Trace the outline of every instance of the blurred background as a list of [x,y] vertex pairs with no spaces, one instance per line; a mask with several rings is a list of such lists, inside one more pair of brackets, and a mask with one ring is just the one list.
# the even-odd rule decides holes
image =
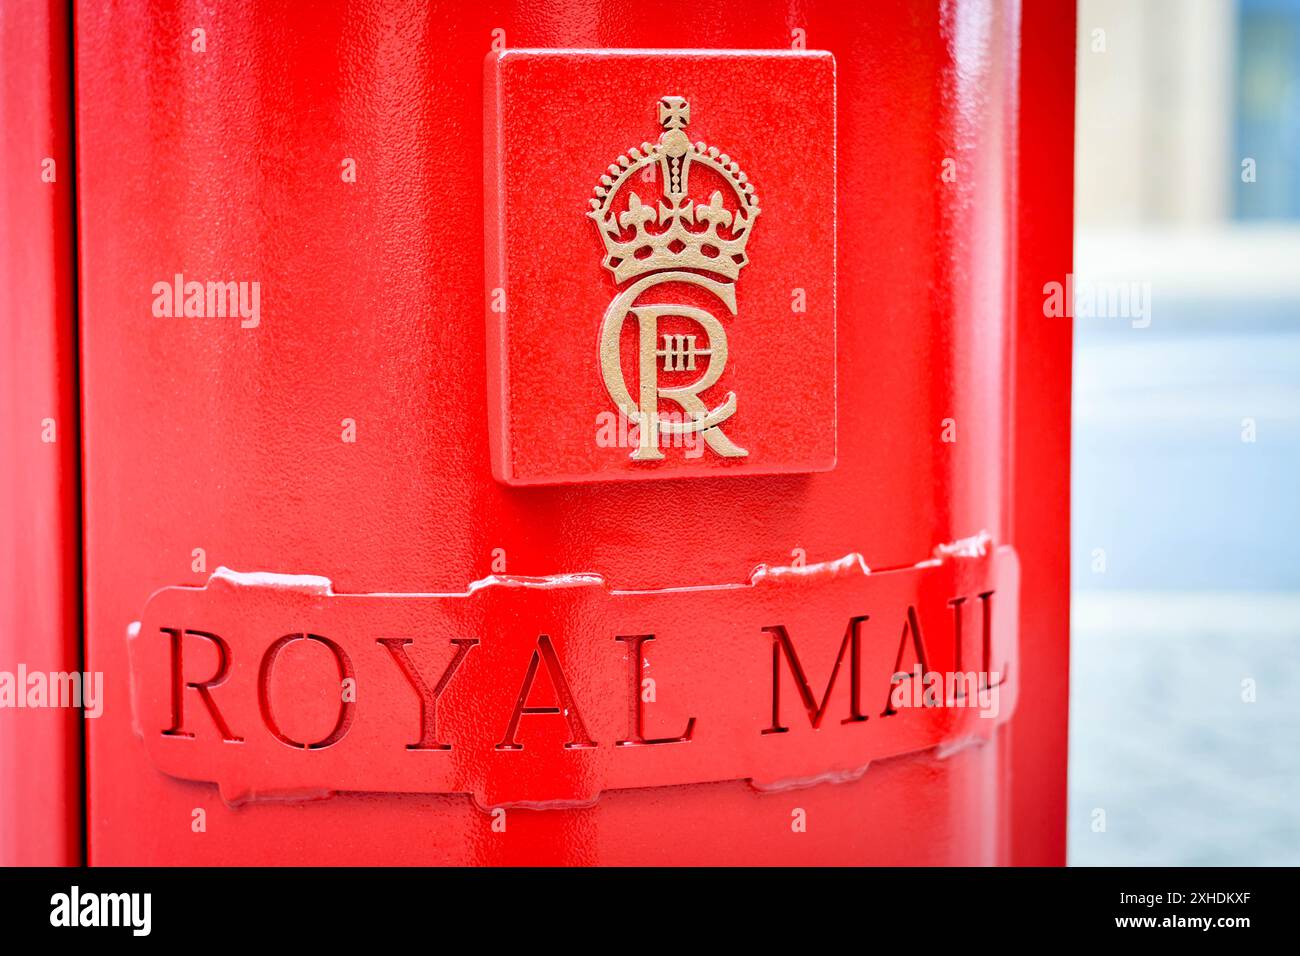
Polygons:
[[1300,860],[1300,353],[1300,0],[1081,0],[1079,11],[1076,223],[1072,649],[1069,859],[1072,864],[1299,864]]

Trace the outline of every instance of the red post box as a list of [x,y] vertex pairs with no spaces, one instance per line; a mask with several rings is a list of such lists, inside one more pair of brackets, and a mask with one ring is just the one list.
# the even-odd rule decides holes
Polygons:
[[[85,856],[92,863],[1062,863],[1064,850],[1070,326],[1042,314],[1042,285],[1070,271],[1073,17],[1070,9],[1004,3],[771,3],[429,4],[371,0],[361,5],[79,5],[74,22],[84,669],[62,628],[63,669],[103,674],[103,714],[85,721]],[[72,407],[56,349],[5,356],[10,369],[29,361]],[[74,783],[41,811],[44,830],[81,820]],[[75,779],[75,728],[63,727],[64,747],[26,758]],[[68,247],[46,249],[45,284],[68,291]],[[13,484],[14,502],[59,502],[47,488]]]

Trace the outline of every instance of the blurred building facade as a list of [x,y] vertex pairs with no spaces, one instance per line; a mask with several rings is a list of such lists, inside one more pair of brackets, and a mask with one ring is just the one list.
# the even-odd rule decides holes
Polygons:
[[1288,729],[1300,722],[1300,562],[1294,558],[1300,518],[1294,475],[1300,470],[1300,0],[1081,0],[1078,17],[1078,97],[1076,139],[1076,286],[1123,283],[1149,291],[1148,322],[1104,314],[1076,315],[1072,527],[1072,640],[1069,858],[1074,864],[1291,864],[1300,863],[1300,754]]
[[1081,228],[1134,226],[1139,224],[1208,225],[1229,220],[1300,219],[1300,188],[1291,172],[1300,166],[1300,0],[1083,0],[1079,17],[1076,220]]

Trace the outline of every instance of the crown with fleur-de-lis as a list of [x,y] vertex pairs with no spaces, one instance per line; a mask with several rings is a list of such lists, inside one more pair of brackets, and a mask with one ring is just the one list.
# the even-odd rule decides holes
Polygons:
[[[759,213],[758,198],[741,167],[726,154],[701,142],[691,143],[684,130],[690,120],[690,104],[681,96],[664,96],[659,102],[659,120],[664,130],[657,144],[643,143],[612,163],[596,188],[588,216],[595,221],[606,250],[603,265],[612,272],[617,283],[650,272],[685,269],[712,272],[734,280],[748,260],[745,251],[754,221]],[[698,164],[709,168],[735,192],[735,212],[725,206],[722,190],[714,190],[707,204],[692,202],[688,190],[691,168]],[[657,165],[664,192],[657,202],[646,205],[628,182],[652,163]],[[615,202],[628,184],[626,208]]]

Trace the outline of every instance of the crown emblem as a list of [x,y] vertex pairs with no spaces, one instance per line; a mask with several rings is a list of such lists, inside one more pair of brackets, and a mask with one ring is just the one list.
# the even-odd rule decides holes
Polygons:
[[[606,251],[603,263],[619,284],[630,278],[663,270],[701,270],[735,280],[748,260],[745,251],[759,209],[757,194],[738,164],[726,154],[701,142],[691,143],[685,131],[690,119],[690,104],[681,96],[665,96],[658,103],[659,120],[664,130],[656,144],[646,142],[618,157],[599,181],[588,215],[595,221]],[[709,169],[735,193],[735,212],[725,206],[723,190],[715,188],[707,203],[693,203],[688,192],[689,176],[696,165]],[[653,165],[663,186],[661,197],[647,205],[629,182]],[[627,192],[625,209],[617,198]]]

